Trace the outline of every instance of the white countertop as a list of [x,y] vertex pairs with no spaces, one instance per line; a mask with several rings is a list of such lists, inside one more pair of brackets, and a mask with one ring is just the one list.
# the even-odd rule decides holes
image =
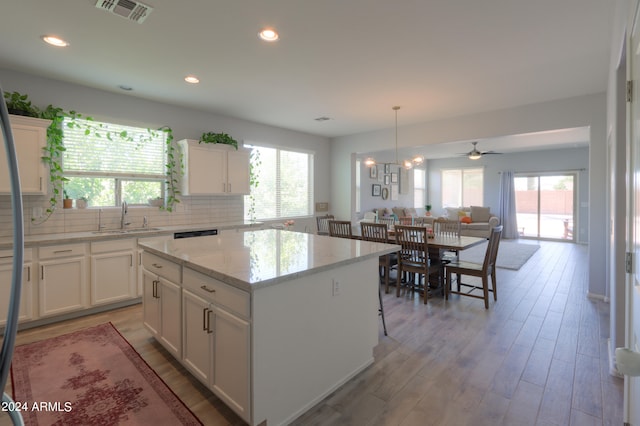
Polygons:
[[185,266],[246,291],[250,292],[262,287],[268,286],[325,270],[394,252],[400,249],[397,245],[376,243],[274,229],[265,230],[228,232],[221,235],[162,241],[140,242],[139,246],[152,253]]
[[[119,229],[106,229],[100,232],[96,231],[89,231],[69,233],[47,234],[38,234],[25,236],[25,247],[30,247],[39,245],[72,243],[97,241],[128,238],[144,238],[170,234],[177,232],[211,229],[225,230],[261,226],[262,222],[245,222],[221,222],[205,224],[183,225],[159,227],[151,227],[151,230],[138,230],[122,233],[118,233]],[[0,249],[11,249],[13,246],[13,236],[0,237]]]

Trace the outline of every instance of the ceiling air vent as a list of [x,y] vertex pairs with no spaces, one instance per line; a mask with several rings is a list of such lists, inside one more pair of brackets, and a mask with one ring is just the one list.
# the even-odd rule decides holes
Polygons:
[[114,14],[138,23],[142,23],[154,8],[139,2],[128,0],[98,0],[96,3],[96,7],[103,10],[106,10]]

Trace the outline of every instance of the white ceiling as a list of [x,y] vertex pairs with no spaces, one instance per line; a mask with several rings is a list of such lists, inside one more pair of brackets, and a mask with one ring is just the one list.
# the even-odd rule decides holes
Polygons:
[[[240,0],[146,0],[155,9],[141,25],[96,8],[94,0],[22,0],[2,2],[2,23],[0,27],[0,67],[20,71],[153,100],[190,107],[262,123],[332,137],[388,128],[392,120],[391,105],[402,105],[402,123],[415,123],[606,91],[613,2],[598,0],[361,0]],[[256,33],[264,26],[273,26],[280,32],[280,40],[272,45],[259,40]],[[39,40],[43,34],[55,34],[72,43],[66,48],[52,48]],[[182,78],[191,72],[201,79],[200,85],[187,85]],[[330,116],[331,120],[317,123],[315,117]],[[122,92],[119,85],[131,86],[134,91]],[[480,143],[480,149],[498,149]]]

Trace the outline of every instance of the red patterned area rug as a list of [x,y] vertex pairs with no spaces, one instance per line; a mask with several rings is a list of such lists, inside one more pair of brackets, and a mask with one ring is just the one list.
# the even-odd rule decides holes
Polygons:
[[22,414],[26,425],[186,425],[203,425],[196,417],[148,365],[111,323],[107,323],[42,341],[16,347],[13,358],[11,373],[14,400]]

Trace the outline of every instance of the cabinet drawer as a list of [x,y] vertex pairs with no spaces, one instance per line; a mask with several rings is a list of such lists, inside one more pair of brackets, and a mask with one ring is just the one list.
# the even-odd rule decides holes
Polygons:
[[121,251],[125,251],[134,250],[136,246],[136,241],[135,237],[130,239],[105,241],[91,242],[91,253],[103,253]]
[[154,273],[165,278],[174,283],[181,283],[181,266],[175,263],[145,251],[143,254],[143,265],[146,270],[152,273]]
[[227,308],[236,313],[248,318],[250,317],[250,297],[248,293],[233,287],[220,281],[185,267],[183,275],[183,287],[200,296],[207,300]]
[[75,244],[69,244],[52,246],[40,247],[39,250],[39,259],[49,259],[65,257],[76,256],[82,256],[86,255],[87,249],[86,244],[82,243]]
[[[6,250],[0,250],[0,264],[8,264],[13,262],[14,253],[13,249],[8,249]],[[32,261],[33,257],[31,248],[24,248],[24,255],[23,260],[25,263]]]

